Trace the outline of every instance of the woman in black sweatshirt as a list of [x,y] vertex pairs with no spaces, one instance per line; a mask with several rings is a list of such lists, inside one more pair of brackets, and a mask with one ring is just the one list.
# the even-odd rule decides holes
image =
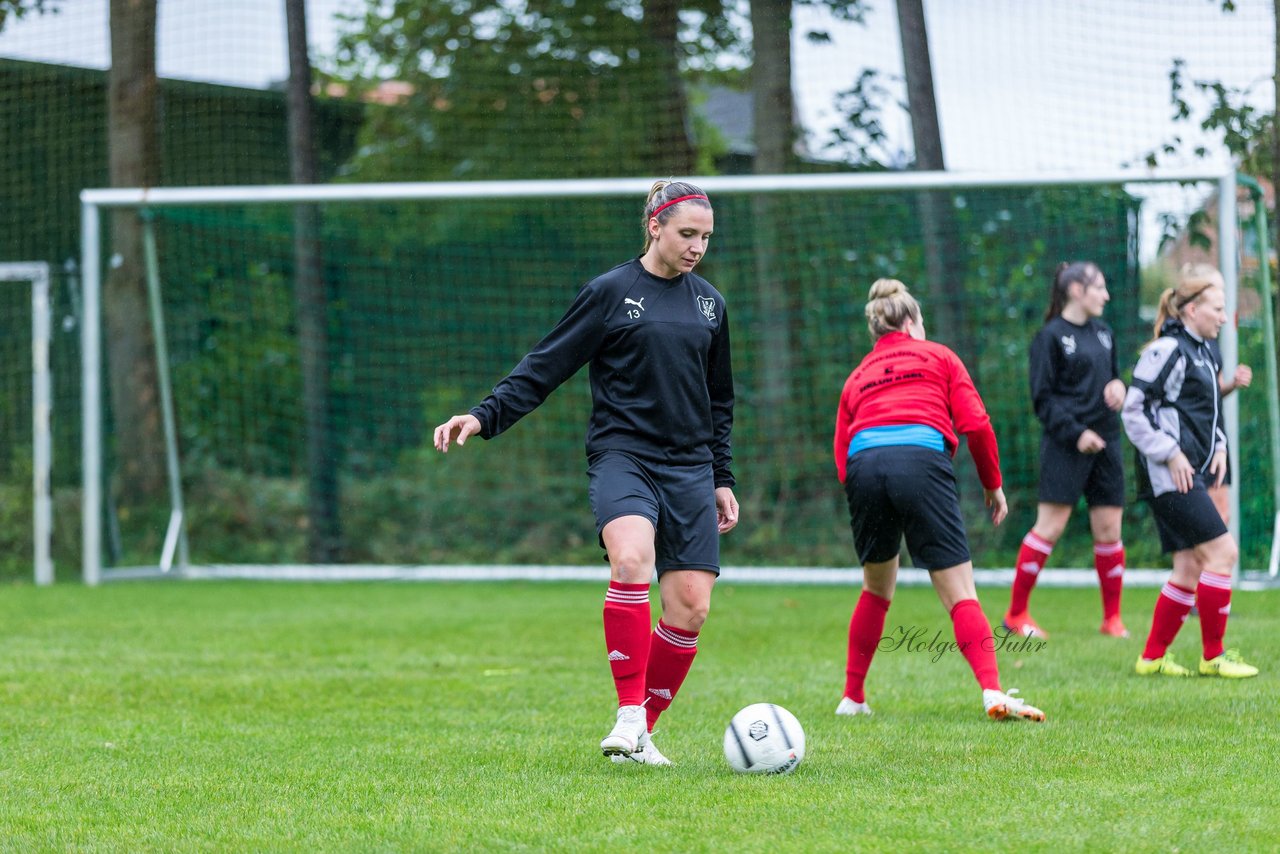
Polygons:
[[[719,567],[719,537],[737,525],[739,508],[733,492],[730,439],[734,401],[727,312],[722,294],[693,271],[706,252],[713,228],[713,211],[705,193],[688,183],[656,181],[643,210],[643,253],[586,283],[562,319],[477,406],[435,428],[434,444],[442,452],[474,435],[492,439],[530,412],[587,363],[593,404],[586,435],[590,500],[601,545],[606,551],[612,573],[603,615],[606,650],[619,700],[614,727],[599,746],[614,762],[670,765],[651,740],[653,724],[674,698],[691,666]],[[649,589],[656,570],[663,614],[651,629]]]
[[1040,447],[1039,501],[1036,522],[1022,541],[1015,567],[1010,605],[1003,622],[1005,629],[1026,636],[1048,637],[1029,614],[1028,601],[1034,585],[1082,494],[1087,502],[1103,609],[1101,633],[1119,637],[1129,636],[1119,615],[1125,558],[1120,532],[1125,493],[1119,412],[1126,390],[1119,376],[1114,340],[1110,327],[1100,319],[1109,298],[1105,277],[1094,262],[1061,263],[1055,271],[1045,323],[1033,341],[1030,353],[1030,383],[1035,412],[1044,427]]

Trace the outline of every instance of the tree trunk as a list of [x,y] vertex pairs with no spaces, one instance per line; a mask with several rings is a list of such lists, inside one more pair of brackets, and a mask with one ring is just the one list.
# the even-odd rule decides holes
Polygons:
[[[949,192],[920,192],[917,204],[925,253],[927,283],[925,293],[930,297],[927,309],[934,322],[926,321],[930,336],[948,344],[970,363],[970,371],[976,370],[965,329],[965,310],[963,288],[963,268],[953,232]],[[922,0],[896,0],[915,156],[915,169],[922,171],[945,171],[945,166],[935,94],[926,24]]]
[[[759,331],[760,374],[759,403],[754,409],[760,414],[760,441],[768,447],[785,447],[790,441],[787,430],[792,376],[791,284],[783,275],[788,266],[778,257],[779,237],[783,219],[777,194],[752,195],[752,237],[754,252],[756,299],[764,322]],[[753,132],[755,147],[753,171],[764,176],[789,172],[795,135],[794,104],[791,76],[791,0],[750,0],[753,41]],[[772,455],[774,462],[757,483],[768,499],[763,506],[784,506],[793,473],[783,455]]]
[[[104,287],[103,308],[113,432],[118,478],[113,486],[122,502],[133,503],[162,495],[166,487],[164,450],[153,330],[150,325],[140,222],[137,211],[123,210],[112,214],[110,237],[111,259]],[[160,156],[157,119],[158,85],[155,66],[155,47],[157,0],[110,0],[111,63],[108,87],[109,182],[115,187],[150,187],[158,183]]]
[[[319,210],[315,205],[296,205],[293,212],[295,287],[306,431],[308,491],[308,560],[313,563],[333,563],[341,559],[342,538],[338,507],[337,458],[329,415],[329,357],[327,295],[323,272]],[[299,184],[314,184],[317,180],[311,94],[311,73],[307,45],[305,0],[286,0],[287,36],[290,73],[287,89],[288,131],[292,182]]]
[[696,159],[688,130],[688,105],[679,70],[678,14],[680,7],[679,0],[644,0],[643,30],[651,47],[644,61],[650,73],[645,77],[654,98],[649,110],[653,122],[651,158],[658,172],[679,177],[691,176],[696,167]]
[[927,30],[922,0],[897,0],[897,10],[916,160],[916,169],[941,172],[945,167],[933,81]]

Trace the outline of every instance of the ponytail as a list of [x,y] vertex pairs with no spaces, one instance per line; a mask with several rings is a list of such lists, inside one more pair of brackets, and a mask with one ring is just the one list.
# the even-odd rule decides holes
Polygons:
[[1153,327],[1153,338],[1160,337],[1162,329],[1167,321],[1178,316],[1179,312],[1176,306],[1177,288],[1169,287],[1162,292],[1159,299]]
[[1157,308],[1153,329],[1153,339],[1160,337],[1164,324],[1171,319],[1181,319],[1182,312],[1187,306],[1197,302],[1210,288],[1223,286],[1221,273],[1213,266],[1202,263],[1186,263],[1179,272],[1179,281],[1176,287],[1167,288],[1162,292]]

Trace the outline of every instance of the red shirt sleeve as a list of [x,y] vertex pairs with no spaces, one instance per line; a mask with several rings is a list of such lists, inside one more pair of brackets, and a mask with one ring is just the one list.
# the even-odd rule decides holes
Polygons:
[[983,402],[966,368],[957,356],[950,354],[951,375],[949,385],[949,403],[957,433],[963,434],[968,440],[970,453],[974,460],[981,483],[988,489],[996,489],[1002,485],[997,441]]
[[841,484],[846,480],[847,458],[854,416],[850,391],[851,376],[846,381],[841,397],[837,413],[834,440],[834,454],[838,477]]

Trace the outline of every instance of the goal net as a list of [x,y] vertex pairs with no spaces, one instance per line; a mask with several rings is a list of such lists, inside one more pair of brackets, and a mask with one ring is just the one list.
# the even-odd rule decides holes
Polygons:
[[[85,201],[84,473],[85,574],[91,582],[140,567],[349,565],[603,565],[586,497],[583,438],[591,401],[584,370],[506,434],[442,456],[430,447],[433,426],[477,403],[560,317],[583,282],[640,252],[640,211],[649,180],[629,180],[87,191]],[[989,525],[967,450],[958,454],[957,472],[976,566],[1008,568],[1035,513],[1039,430],[1028,396],[1027,352],[1046,309],[1050,275],[1060,260],[1093,259],[1107,275],[1112,298],[1107,310],[1125,378],[1151,331],[1152,306],[1178,260],[1207,239],[1231,286],[1230,312],[1239,296],[1239,332],[1224,330],[1223,356],[1255,367],[1254,388],[1229,399],[1243,568],[1267,565],[1274,513],[1260,302],[1247,256],[1237,276],[1234,175],[1119,173],[1092,177],[834,173],[826,175],[705,179],[716,212],[715,235],[699,272],[725,294],[733,330],[736,410],[733,444],[743,522],[723,543],[723,562],[732,566],[845,567],[856,562],[830,450],[835,408],[844,379],[870,347],[863,311],[868,287],[878,277],[900,278],[921,299],[931,337],[954,348],[966,361],[995,423],[1011,513],[999,529]],[[152,320],[115,321],[104,336],[101,276],[109,254],[106,214],[136,217],[147,236],[142,266],[153,292]],[[1165,567],[1146,506],[1129,502],[1124,535],[1132,567]],[[1053,558],[1058,566],[1093,566],[1085,513],[1077,513]],[[139,352],[113,337],[154,334],[152,388],[119,381]],[[1203,207],[1211,227],[1195,241],[1174,227],[1162,245],[1160,230]],[[141,488],[139,470],[151,467],[162,487]],[[1125,449],[1132,499],[1132,448]]]

